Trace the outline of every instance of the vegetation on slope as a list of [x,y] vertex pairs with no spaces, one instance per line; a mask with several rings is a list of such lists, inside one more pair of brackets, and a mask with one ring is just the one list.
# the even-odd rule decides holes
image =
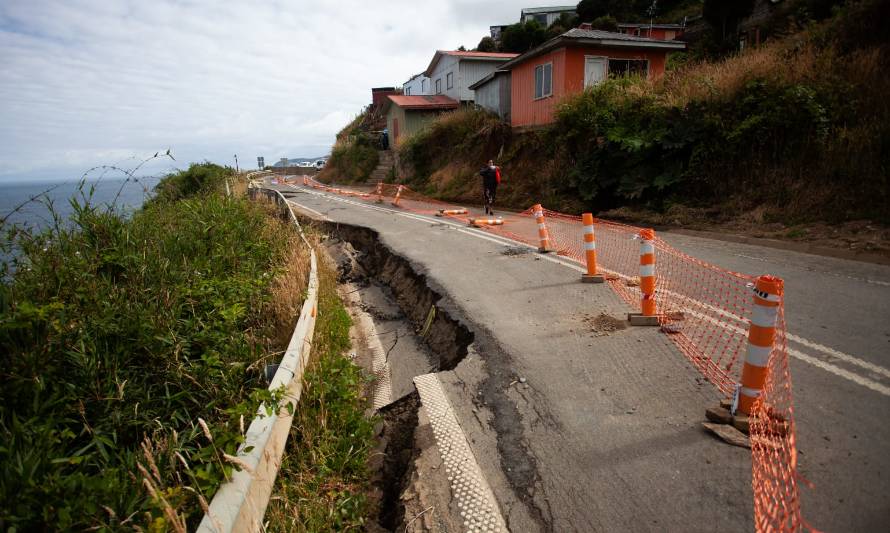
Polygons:
[[[890,66],[890,39],[885,28],[875,26],[889,15],[887,2],[867,1],[850,4],[831,20],[781,40],[714,62],[693,62],[654,82],[634,78],[611,80],[561,103],[554,125],[523,135],[498,127],[496,119],[477,112],[455,112],[403,145],[400,152],[405,181],[443,198],[478,199],[476,170],[490,157],[495,157],[504,168],[505,181],[499,196],[514,207],[525,208],[534,200],[562,210],[601,210],[630,205],[665,210],[676,204],[720,206],[714,216],[731,216],[757,209],[763,218],[786,221],[872,219],[890,222],[890,105],[884,96],[890,89],[890,79],[885,74]],[[465,141],[455,141],[467,129]]]
[[193,529],[219,485],[234,467],[225,457],[243,440],[242,417],[249,423],[260,401],[270,396],[260,381],[263,363],[287,341],[305,284],[306,258],[289,226],[277,221],[264,206],[242,199],[226,199],[217,183],[228,170],[204,163],[172,175],[161,183],[159,198],[129,218],[85,201],[77,202],[71,222],[34,234],[13,228],[4,244],[21,250],[13,264],[4,264],[0,293],[0,485],[0,530],[66,530],[138,528],[157,531]]
[[323,170],[319,175],[319,179],[326,182],[347,183],[354,183],[366,181],[379,162],[378,143],[377,139],[368,133],[369,110],[367,109],[337,134],[337,139],[330,156]]
[[349,335],[351,320],[337,293],[336,271],[325,261],[319,261],[319,310],[310,366],[305,375],[305,385],[297,411],[272,502],[266,516],[271,531],[361,531],[370,513],[368,457],[375,443],[374,418],[366,418],[367,401],[363,393],[366,382],[365,373],[346,355],[351,343]]

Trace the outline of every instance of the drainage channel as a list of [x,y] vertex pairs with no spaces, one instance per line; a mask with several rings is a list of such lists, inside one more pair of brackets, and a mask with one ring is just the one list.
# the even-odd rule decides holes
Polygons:
[[352,339],[354,360],[374,376],[370,389],[371,405],[382,421],[378,426],[378,446],[371,460],[374,490],[370,497],[376,506],[375,527],[389,531],[507,531],[492,492],[479,468],[436,373],[454,369],[467,355],[474,340],[473,332],[462,323],[452,318],[443,306],[442,296],[429,287],[426,278],[407,261],[381,244],[376,233],[366,228],[339,224],[320,224],[328,236],[324,247],[337,266],[341,296],[353,320]]

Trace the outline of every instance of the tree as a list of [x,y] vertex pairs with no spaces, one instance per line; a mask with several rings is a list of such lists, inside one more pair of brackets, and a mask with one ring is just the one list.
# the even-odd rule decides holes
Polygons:
[[606,15],[608,16],[602,16],[595,19],[591,22],[592,29],[614,32],[618,31],[617,21],[614,17]]
[[498,47],[496,41],[490,37],[488,36],[482,38],[476,48],[477,51],[482,52],[498,52]]
[[755,0],[736,0],[732,1],[718,0],[705,0],[702,14],[704,19],[716,30],[720,31],[721,40],[725,42],[728,36],[735,34],[739,23],[752,12],[755,4]]
[[548,38],[548,31],[537,22],[533,20],[524,23],[519,23],[511,25],[504,29],[501,36],[501,47],[503,52],[523,53],[545,42]]
[[584,22],[590,22],[601,17],[607,16],[611,16],[623,22],[632,22],[641,20],[646,16],[646,12],[652,4],[652,0],[581,0],[576,7],[576,11],[580,20]]
[[464,45],[460,45],[457,49],[459,51],[467,51],[467,50]]

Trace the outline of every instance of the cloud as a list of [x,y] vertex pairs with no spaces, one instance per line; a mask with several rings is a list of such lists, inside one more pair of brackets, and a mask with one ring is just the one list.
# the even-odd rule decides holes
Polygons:
[[347,0],[337,2],[168,0],[108,2],[104,0],[7,0],[0,4],[0,117],[0,179],[82,172],[87,167],[172,148],[180,164],[207,159],[230,165],[236,152],[242,164],[252,165],[258,154],[273,162],[280,157],[316,156],[329,151],[336,132],[370,102],[370,87],[398,85],[425,68],[435,50],[475,45],[488,31],[488,26],[517,20],[522,2],[443,1],[434,3],[399,0],[381,3]]

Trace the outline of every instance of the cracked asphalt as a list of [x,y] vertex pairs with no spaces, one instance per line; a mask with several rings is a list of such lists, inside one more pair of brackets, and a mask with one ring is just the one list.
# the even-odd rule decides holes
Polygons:
[[[310,215],[376,229],[386,245],[421,269],[476,337],[468,356],[453,370],[439,375],[452,406],[512,531],[732,531],[753,529],[750,450],[726,445],[701,430],[705,408],[716,404],[720,396],[656,328],[629,328],[602,335],[584,328],[583,315],[622,316],[631,310],[605,285],[580,284],[577,272],[537,254],[508,252],[516,246],[486,234],[478,239],[451,225],[388,210],[370,209],[319,194],[291,190],[293,200]],[[819,300],[831,302],[833,286],[845,292],[834,300],[842,306],[822,320],[820,306],[799,294],[788,301],[789,330],[801,336],[794,348],[821,362],[820,366],[800,357],[792,360],[802,473],[817,484],[815,489],[803,488],[803,516],[816,528],[838,531],[868,530],[884,527],[890,512],[890,454],[886,454],[890,398],[879,391],[890,384],[885,366],[888,361],[886,298],[890,293],[890,268],[690,237],[662,235],[680,249],[724,267],[753,274],[768,271],[786,276],[786,288],[810,279],[819,284]],[[867,337],[836,342],[846,327]],[[826,327],[813,328],[797,311]],[[848,309],[857,301],[871,309]],[[829,357],[826,345],[840,354]],[[845,359],[845,349],[858,356]]]

